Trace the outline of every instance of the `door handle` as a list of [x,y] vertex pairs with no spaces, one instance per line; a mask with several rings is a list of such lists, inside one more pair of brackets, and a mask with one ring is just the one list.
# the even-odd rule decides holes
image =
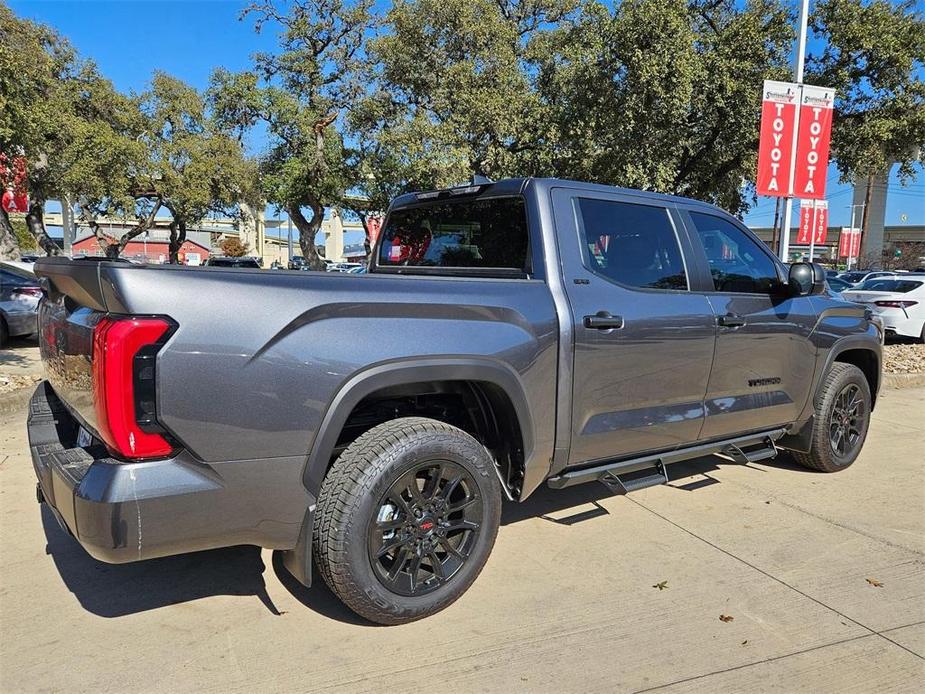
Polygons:
[[720,315],[717,320],[718,324],[723,327],[736,328],[746,326],[746,319],[738,315],[729,313],[730,314]]
[[591,329],[606,330],[619,329],[623,328],[624,324],[622,316],[615,316],[606,311],[602,310],[593,315],[588,315],[584,316],[583,321],[584,327]]

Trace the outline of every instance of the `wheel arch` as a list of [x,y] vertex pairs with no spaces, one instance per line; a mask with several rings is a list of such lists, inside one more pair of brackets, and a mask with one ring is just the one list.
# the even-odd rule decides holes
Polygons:
[[871,411],[875,406],[880,385],[881,377],[881,353],[872,349],[868,346],[857,346],[847,345],[834,354],[831,360],[826,366],[826,370],[835,362],[847,363],[856,366],[864,375],[869,387],[871,395]]
[[302,479],[309,492],[316,496],[322,481],[342,438],[345,426],[359,406],[380,394],[393,394],[399,392],[406,397],[413,397],[426,387],[438,384],[454,384],[460,388],[470,389],[471,396],[484,413],[490,413],[496,418],[512,417],[520,437],[519,443],[524,461],[529,459],[533,450],[533,426],[527,399],[519,378],[509,367],[493,360],[474,358],[429,358],[390,362],[374,365],[352,376],[335,395],[325,414],[308,458]]

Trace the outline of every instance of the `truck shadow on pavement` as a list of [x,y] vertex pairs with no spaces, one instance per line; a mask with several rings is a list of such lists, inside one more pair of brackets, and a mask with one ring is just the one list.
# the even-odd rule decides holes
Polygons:
[[253,546],[238,546],[117,565],[103,563],[90,557],[75,540],[61,529],[51,512],[42,505],[42,523],[46,538],[46,553],[51,556],[62,579],[84,609],[101,617],[118,617],[216,595],[255,596],[275,615],[280,613],[268,595],[263,575],[265,569],[260,548]]
[[[60,528],[50,511],[42,506],[42,520],[47,542],[46,551],[52,558],[64,583],[86,610],[101,617],[118,617],[217,595],[256,596],[274,616],[281,614],[267,592],[260,547],[238,546],[119,565],[106,564],[90,557],[77,542]],[[502,527],[534,518],[569,526],[609,513],[599,502],[613,495],[603,484],[588,483],[561,490],[554,490],[542,484],[524,503],[505,503],[502,512]],[[346,608],[329,589],[321,576],[315,574],[312,588],[303,587],[283,566],[282,552],[273,552],[272,569],[281,583],[301,604],[322,616],[355,625],[377,627]],[[722,482],[709,474],[727,463],[713,456],[671,465],[669,486],[682,494]],[[774,461],[763,461],[760,465],[812,473],[793,462],[789,455],[783,453]],[[765,472],[760,466],[747,465],[757,475]]]

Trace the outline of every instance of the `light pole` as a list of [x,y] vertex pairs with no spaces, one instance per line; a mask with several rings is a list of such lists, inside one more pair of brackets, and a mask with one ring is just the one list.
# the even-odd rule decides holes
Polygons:
[[[790,184],[787,196],[785,200],[781,246],[781,260],[787,263],[789,254],[789,247],[793,201],[792,191],[796,159],[797,137],[794,137],[791,147],[790,170]],[[793,73],[794,81],[800,86],[803,81],[809,5],[809,0],[801,0],[800,22],[798,38],[798,45],[796,53]],[[795,118],[794,133],[798,132],[800,109],[798,104]]]

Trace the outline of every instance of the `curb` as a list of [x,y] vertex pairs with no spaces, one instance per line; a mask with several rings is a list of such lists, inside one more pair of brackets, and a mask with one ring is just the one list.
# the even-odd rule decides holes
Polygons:
[[896,389],[900,388],[925,386],[925,373],[888,374],[883,374],[883,381],[882,386],[886,388]]

